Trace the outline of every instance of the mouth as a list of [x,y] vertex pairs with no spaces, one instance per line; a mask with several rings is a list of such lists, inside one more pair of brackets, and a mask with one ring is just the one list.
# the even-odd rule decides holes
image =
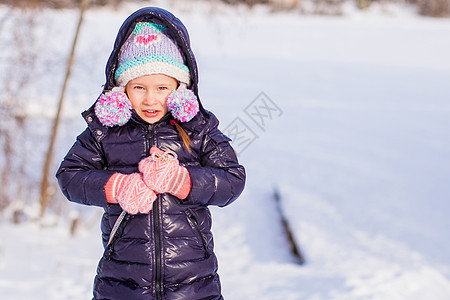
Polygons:
[[149,118],[153,118],[157,116],[159,114],[159,110],[149,109],[142,111],[145,116]]

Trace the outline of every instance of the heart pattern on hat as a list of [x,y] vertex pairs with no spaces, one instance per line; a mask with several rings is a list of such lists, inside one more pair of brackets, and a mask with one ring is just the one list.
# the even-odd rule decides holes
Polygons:
[[149,34],[151,35],[142,35],[136,36],[136,40],[135,41],[138,46],[142,46],[146,47],[151,43],[158,41],[158,35],[154,34]]

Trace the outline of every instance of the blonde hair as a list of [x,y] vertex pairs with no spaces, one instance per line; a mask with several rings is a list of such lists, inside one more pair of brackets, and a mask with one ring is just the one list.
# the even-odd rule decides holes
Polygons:
[[190,145],[191,144],[191,140],[187,133],[186,132],[175,119],[170,120],[170,124],[174,125],[180,135],[185,146],[189,152],[192,152]]

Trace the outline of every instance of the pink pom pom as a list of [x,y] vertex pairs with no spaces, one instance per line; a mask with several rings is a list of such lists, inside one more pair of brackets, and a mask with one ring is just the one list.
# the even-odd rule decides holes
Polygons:
[[181,122],[187,122],[191,120],[198,113],[199,109],[199,105],[198,100],[193,91],[189,90],[182,86],[178,89],[173,91],[168,97],[167,102],[168,109],[171,113],[173,117]]
[[123,87],[115,87],[110,91],[103,94],[99,97],[95,106],[95,113],[98,118],[103,125],[111,127],[116,125],[121,126],[128,122],[131,117],[131,112],[132,106],[130,101],[125,93]]

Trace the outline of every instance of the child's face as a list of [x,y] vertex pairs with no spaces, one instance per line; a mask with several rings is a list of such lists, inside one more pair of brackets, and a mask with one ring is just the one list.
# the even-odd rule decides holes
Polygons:
[[169,76],[161,74],[154,74],[150,75],[145,75],[134,79],[128,82],[126,86],[126,92],[131,102],[132,106],[139,116],[145,121],[152,124],[161,120],[168,111],[166,101],[171,92],[177,88],[178,84],[176,80]]

